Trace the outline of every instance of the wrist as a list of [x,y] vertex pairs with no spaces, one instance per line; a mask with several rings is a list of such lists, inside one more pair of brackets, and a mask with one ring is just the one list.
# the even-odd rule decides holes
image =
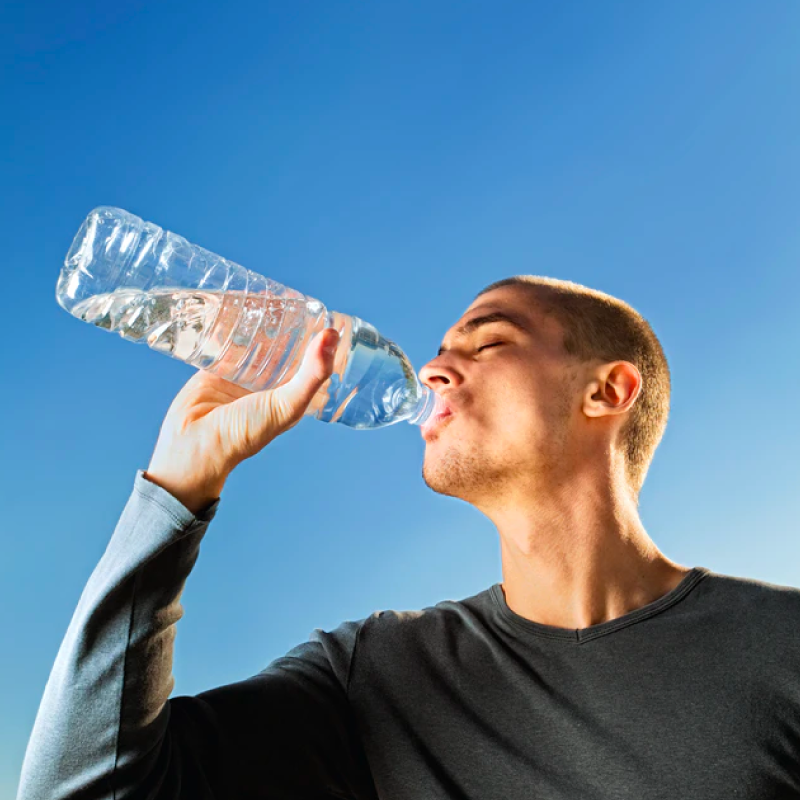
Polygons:
[[168,492],[183,505],[195,516],[204,510],[219,498],[223,487],[199,486],[194,486],[183,481],[174,479],[162,474],[145,470],[143,476],[148,480]]

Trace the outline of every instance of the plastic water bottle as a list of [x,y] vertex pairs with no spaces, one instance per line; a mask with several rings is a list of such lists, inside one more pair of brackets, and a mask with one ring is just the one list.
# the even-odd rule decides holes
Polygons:
[[270,389],[289,381],[298,370],[308,344],[317,333],[330,326],[340,333],[333,372],[312,401],[305,415],[327,422],[339,422],[356,429],[375,429],[403,421],[421,426],[434,412],[435,394],[420,382],[404,351],[359,317],[329,310],[319,301],[262,276],[119,208],[99,207],[90,212],[75,237],[57,282],[56,299],[65,310],[82,320],[217,375],[251,391]]

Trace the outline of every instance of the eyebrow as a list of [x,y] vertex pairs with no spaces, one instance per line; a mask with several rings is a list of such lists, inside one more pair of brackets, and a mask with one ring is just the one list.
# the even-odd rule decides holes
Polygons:
[[[512,314],[500,311],[473,318],[456,330],[456,337],[461,337],[466,336],[482,326],[494,323],[498,323],[502,322],[512,326],[524,333],[530,334],[530,330],[519,318]],[[443,344],[439,349],[437,355],[447,351]]]

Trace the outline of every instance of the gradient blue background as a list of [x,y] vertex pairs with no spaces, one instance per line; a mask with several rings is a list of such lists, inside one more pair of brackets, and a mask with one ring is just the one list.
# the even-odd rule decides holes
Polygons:
[[[200,2],[15,2],[2,4],[0,172],[3,332],[0,601],[1,630],[0,798],[12,797],[41,694],[70,617],[131,493],[136,469],[146,469],[166,410],[194,368],[80,322],[58,307],[53,294],[63,258],[84,216],[97,205],[117,205],[273,279],[369,321],[406,351],[417,370],[434,356],[444,334],[488,282],[524,272],[580,282],[627,300],[648,319],[664,345],[674,379],[670,422],[641,495],[641,519],[660,549],[681,564],[787,585],[800,586],[799,356],[800,328],[800,5],[796,2],[450,2]],[[412,609],[476,593],[501,579],[498,535],[489,520],[464,502],[432,493],[420,478],[425,442],[408,423],[366,433],[308,419],[233,472],[184,593],[175,654],[175,694],[193,693],[252,675],[310,634],[383,608]]]

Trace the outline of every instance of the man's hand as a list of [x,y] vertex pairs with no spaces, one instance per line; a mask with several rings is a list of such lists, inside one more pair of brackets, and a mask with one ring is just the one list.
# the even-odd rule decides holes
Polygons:
[[[230,473],[238,464],[258,453],[275,438],[295,426],[303,417],[314,396],[333,371],[335,349],[339,339],[336,329],[328,328],[319,333],[309,344],[300,368],[288,383],[270,390],[252,392],[204,370],[198,370],[187,382],[175,398],[166,415],[145,477],[168,491],[195,514],[219,496]],[[331,344],[331,350],[322,349],[327,342]]]

